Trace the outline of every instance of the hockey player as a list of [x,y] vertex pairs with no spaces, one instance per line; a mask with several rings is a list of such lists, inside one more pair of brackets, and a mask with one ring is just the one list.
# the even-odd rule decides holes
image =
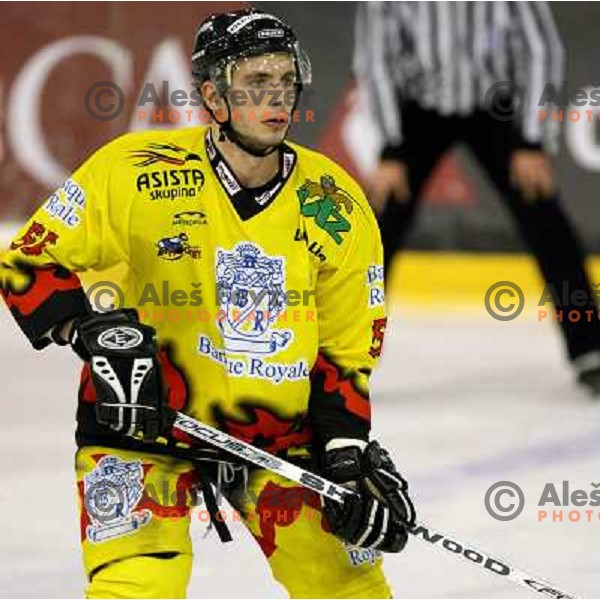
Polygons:
[[[370,438],[369,377],[381,352],[385,327],[382,252],[376,221],[360,188],[340,167],[322,155],[284,140],[302,88],[310,82],[310,64],[290,28],[277,17],[252,10],[210,16],[198,29],[192,60],[195,81],[214,122],[207,127],[126,134],[99,149],[44,203],[15,238],[5,261],[17,274],[2,293],[14,317],[36,350],[53,343],[70,346],[84,361],[79,394],[76,461],[83,555],[88,580],[87,597],[184,597],[193,562],[189,528],[194,489],[200,484],[220,536],[229,535],[215,511],[210,481],[226,494],[268,559],[273,575],[293,597],[391,597],[382,569],[380,552],[400,552],[415,514],[404,483],[386,451]],[[274,474],[195,447],[193,440],[169,426],[169,411],[174,408],[292,461],[299,461],[360,493],[340,506]],[[101,313],[92,311],[76,273],[124,265],[123,308]],[[166,283],[180,293],[174,306],[200,289],[203,309],[181,308],[180,318],[154,319],[146,300]]]

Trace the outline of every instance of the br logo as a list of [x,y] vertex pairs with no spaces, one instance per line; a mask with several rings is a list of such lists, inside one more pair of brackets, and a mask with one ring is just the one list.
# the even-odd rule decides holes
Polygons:
[[266,255],[258,245],[246,242],[237,244],[232,251],[218,249],[216,266],[218,293],[222,318],[218,322],[227,351],[241,353],[250,352],[255,353],[272,354],[286,347],[292,339],[292,331],[272,328],[286,305],[285,286],[285,259],[281,257],[271,257]]

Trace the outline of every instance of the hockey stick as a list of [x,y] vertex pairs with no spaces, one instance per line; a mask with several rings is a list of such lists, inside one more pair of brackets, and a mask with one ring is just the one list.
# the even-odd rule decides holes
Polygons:
[[[345,496],[354,493],[347,489],[293,464],[179,412],[175,412],[174,427],[194,438],[203,441],[298,483],[320,494],[341,503]],[[510,565],[504,561],[493,557],[471,545],[459,542],[421,522],[409,529],[410,533],[451,554],[461,556],[470,562],[490,572],[508,579],[541,595],[551,598],[573,598],[577,597],[559,589],[545,581],[530,575]]]

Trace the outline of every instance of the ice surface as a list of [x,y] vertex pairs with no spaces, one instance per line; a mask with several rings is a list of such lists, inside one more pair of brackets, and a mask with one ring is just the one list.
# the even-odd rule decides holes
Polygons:
[[[420,516],[434,526],[472,543],[564,588],[589,597],[599,597],[598,558],[600,522],[537,523],[537,503],[545,483],[571,480],[571,487],[591,491],[590,483],[600,481],[600,404],[592,402],[574,385],[557,332],[551,325],[524,320],[501,323],[485,318],[404,311],[391,317],[382,364],[373,381],[374,432],[389,449],[410,483]],[[73,430],[78,361],[60,348],[38,353],[30,349],[4,310],[0,310],[2,397],[0,424],[0,597],[81,597],[84,583],[79,553],[73,470]],[[397,597],[494,598],[533,597],[529,592],[417,540],[412,540],[405,553],[386,558],[386,570]],[[285,593],[270,577],[266,563],[254,542],[240,526],[232,528],[236,543],[221,545],[214,533],[202,540],[204,526],[195,520],[192,532],[196,547],[195,570],[188,595],[198,598],[285,597]],[[484,509],[484,494],[491,483],[511,479],[525,491],[526,507],[520,517],[508,523],[493,520]]]

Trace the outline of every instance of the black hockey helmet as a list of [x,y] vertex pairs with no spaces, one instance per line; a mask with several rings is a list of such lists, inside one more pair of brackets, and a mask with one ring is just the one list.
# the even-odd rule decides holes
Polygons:
[[202,22],[196,34],[192,56],[192,74],[197,85],[208,79],[212,79],[221,94],[231,85],[231,66],[237,60],[270,53],[289,52],[295,64],[297,78],[296,83],[298,91],[311,83],[311,66],[307,55],[301,48],[293,30],[279,18],[255,9],[246,9],[238,11],[211,15]]

